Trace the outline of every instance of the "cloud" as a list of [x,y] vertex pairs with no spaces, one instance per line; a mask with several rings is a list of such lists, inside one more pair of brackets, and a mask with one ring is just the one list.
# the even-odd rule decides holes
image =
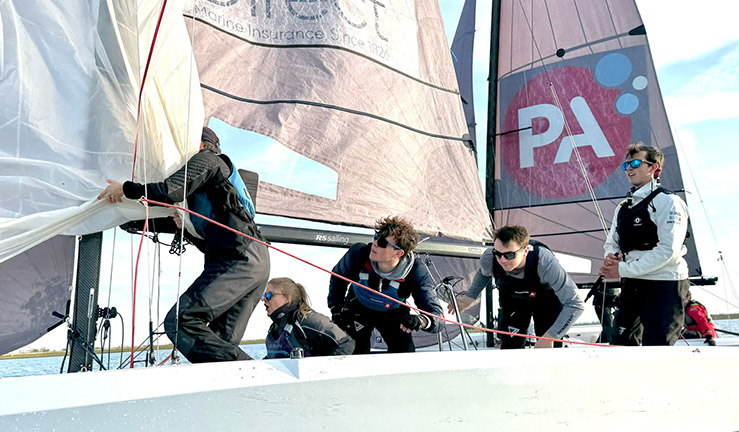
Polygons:
[[646,28],[656,67],[659,68],[668,64],[703,55],[718,47],[739,39],[736,28],[736,18],[739,14],[739,3],[734,0],[715,0],[698,4],[691,0],[637,0],[637,5]]

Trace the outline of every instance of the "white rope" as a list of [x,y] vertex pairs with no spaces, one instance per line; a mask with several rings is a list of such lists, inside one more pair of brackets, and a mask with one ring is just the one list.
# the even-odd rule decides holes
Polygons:
[[[186,124],[187,132],[187,143],[188,147],[185,152],[186,157],[190,153],[192,142],[190,135],[190,124],[192,88],[190,84],[192,80],[192,72],[194,61],[195,32],[194,27],[195,19],[191,18],[190,34],[191,36],[191,49],[189,70],[187,108],[188,107]],[[176,314],[175,315],[175,341],[172,341],[173,345],[173,351],[177,350],[179,335],[179,323],[180,299],[182,272],[182,253],[180,253],[178,263],[177,288],[177,297],[175,307]],[[185,164],[183,193],[184,201],[187,202],[187,180],[188,164],[186,160]],[[184,219],[180,231],[180,245],[184,245],[184,234],[185,226]]]

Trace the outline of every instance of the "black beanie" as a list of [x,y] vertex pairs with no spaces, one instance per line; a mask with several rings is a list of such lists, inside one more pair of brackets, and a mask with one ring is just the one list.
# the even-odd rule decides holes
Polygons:
[[214,131],[207,127],[203,127],[202,135],[201,140],[203,142],[208,142],[220,148],[219,138],[218,137]]

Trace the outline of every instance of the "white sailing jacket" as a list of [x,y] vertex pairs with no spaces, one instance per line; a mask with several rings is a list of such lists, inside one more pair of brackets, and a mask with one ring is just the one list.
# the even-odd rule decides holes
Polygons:
[[[682,280],[688,278],[688,268],[687,263],[683,257],[688,252],[684,244],[688,223],[688,212],[686,203],[676,194],[669,194],[661,193],[656,195],[650,204],[649,214],[650,218],[658,228],[658,243],[653,249],[644,251],[638,250],[630,251],[626,256],[626,260],[618,265],[620,277],[651,280]],[[609,234],[604,245],[604,257],[611,253],[621,253],[619,246],[619,236],[616,230],[618,214],[621,204],[616,209]],[[659,186],[656,179],[635,191],[632,196],[632,206],[640,202]],[[652,204],[656,210],[652,212]]]

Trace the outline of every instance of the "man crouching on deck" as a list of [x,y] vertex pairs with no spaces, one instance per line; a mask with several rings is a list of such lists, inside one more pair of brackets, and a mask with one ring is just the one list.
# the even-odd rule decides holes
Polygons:
[[380,292],[403,303],[412,295],[417,308],[435,315],[442,315],[442,309],[435,292],[433,283],[424,264],[412,251],[418,243],[417,233],[410,223],[398,217],[389,217],[376,222],[374,241],[368,244],[360,243],[354,244],[334,268],[333,272],[365,286],[371,290],[352,284],[347,293],[348,282],[335,276],[331,276],[328,299],[328,305],[332,312],[332,320],[356,340],[355,354],[366,354],[370,352],[372,329],[377,328],[387,344],[388,352],[414,352],[415,348],[411,334],[415,330],[437,333],[440,327],[436,318],[413,313],[407,308],[376,293]]
[[[530,240],[527,230],[521,226],[505,226],[496,231],[495,236],[494,248],[486,250],[480,258],[481,267],[476,274],[467,293],[457,299],[460,310],[467,309],[494,276],[498,288],[501,310],[498,327],[501,331],[525,334],[533,317],[536,335],[552,339],[561,339],[584,310],[584,304],[577,294],[577,286],[561,266],[551,251],[542,243]],[[526,337],[501,335],[501,349],[524,348]],[[553,340],[538,339],[535,348],[553,348]]]

